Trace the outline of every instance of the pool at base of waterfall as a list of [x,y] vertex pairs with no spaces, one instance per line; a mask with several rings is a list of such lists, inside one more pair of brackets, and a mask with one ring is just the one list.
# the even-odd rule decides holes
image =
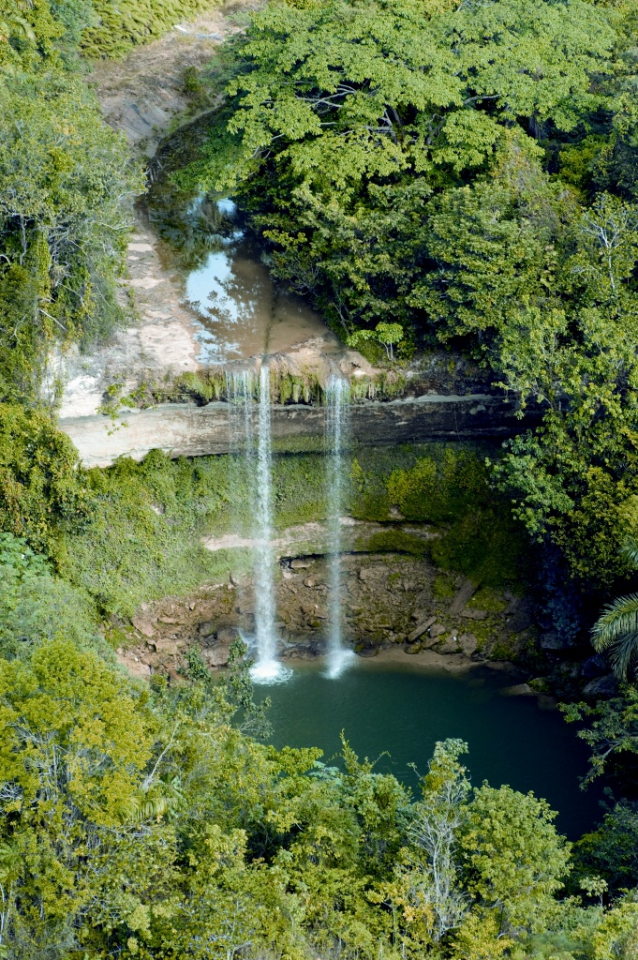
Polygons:
[[493,788],[507,783],[514,789],[546,799],[559,814],[556,827],[572,840],[589,830],[602,817],[599,788],[580,789],[580,780],[587,771],[588,749],[557,709],[547,709],[537,697],[509,695],[512,679],[482,667],[458,675],[360,659],[336,680],[327,677],[325,664],[318,662],[295,665],[287,682],[276,686],[256,688],[256,700],[271,699],[269,717],[272,728],[271,742],[278,747],[319,747],[324,751],[323,762],[340,766],[341,730],[360,759],[376,760],[375,771],[391,773],[418,792],[418,775],[424,775],[436,742],[450,737],[465,740],[470,748],[465,760],[475,787],[487,780]]

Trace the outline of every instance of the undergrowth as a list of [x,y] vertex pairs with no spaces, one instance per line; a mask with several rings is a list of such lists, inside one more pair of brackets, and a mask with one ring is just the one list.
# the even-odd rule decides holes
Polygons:
[[109,0],[93,0],[92,5],[94,13],[93,23],[83,32],[82,45],[84,52],[88,57],[117,59],[123,56],[136,46],[162,36],[181,22],[221,4],[218,0],[120,0],[116,4]]
[[[230,573],[239,574],[251,567],[250,551],[236,548],[211,551],[203,546],[202,537],[251,534],[254,510],[250,495],[250,460],[226,456],[173,460],[155,450],[140,464],[124,458],[108,469],[86,472],[87,495],[91,502],[90,516],[80,528],[63,524],[59,568],[64,577],[93,596],[103,612],[129,616],[143,600],[188,593],[205,583],[226,581]],[[344,475],[352,475],[345,511],[361,520],[390,521],[397,507],[408,520],[435,524],[439,536],[428,543],[390,526],[373,541],[374,548],[426,556],[442,569],[464,572],[494,586],[525,576],[526,543],[524,533],[512,520],[506,503],[496,499],[489,489],[483,451],[460,446],[427,445],[366,449],[344,461]],[[273,458],[274,523],[278,529],[326,518],[324,456],[311,453]]]

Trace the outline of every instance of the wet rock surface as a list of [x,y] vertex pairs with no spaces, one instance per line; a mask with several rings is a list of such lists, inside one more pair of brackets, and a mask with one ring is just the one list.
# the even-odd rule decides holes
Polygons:
[[[468,663],[514,651],[523,644],[534,644],[534,630],[514,635],[507,620],[508,600],[498,591],[489,592],[490,610],[479,609],[488,594],[469,590],[462,575],[442,572],[424,558],[391,553],[375,554],[347,553],[342,556],[342,598],[345,640],[362,656],[375,656],[381,648],[394,648],[412,657],[426,650]],[[233,642],[241,636],[250,637],[254,631],[254,590],[251,578],[236,576],[230,570],[227,582],[208,586],[187,598],[170,598],[143,606],[130,621],[114,623],[114,628],[127,634],[128,641],[118,652],[120,662],[140,678],[160,672],[176,683],[185,670],[187,652],[194,647],[211,671],[227,666]],[[329,621],[329,569],[325,555],[289,556],[280,554],[277,587],[278,630],[281,659],[312,659],[324,655]],[[484,616],[474,621],[471,632],[459,598],[461,589]]]
[[[153,449],[161,449],[173,457],[183,456],[192,457],[230,453],[232,447],[228,403],[212,402],[202,406],[191,403],[162,403],[147,409],[126,410],[121,416],[126,429],[114,429],[110,418],[96,413],[109,377],[117,378],[121,369],[114,358],[105,375],[101,367],[95,374],[78,372],[70,382],[71,393],[66,393],[59,428],[69,435],[78,449],[84,467],[109,466],[121,455],[141,460]],[[520,431],[522,422],[516,418],[517,404],[510,398],[497,395],[454,395],[432,394],[424,397],[407,397],[386,402],[369,400],[352,405],[350,419],[351,442],[355,445],[369,446],[440,440],[478,439],[512,435]],[[272,436],[280,452],[295,451],[300,442],[323,442],[325,427],[325,410],[321,406],[290,404],[272,407]],[[166,358],[176,351],[176,343],[166,352],[162,346],[165,335],[171,337],[171,328],[159,320],[153,328],[140,327],[131,332],[135,345],[140,337],[157,333],[157,351]],[[176,356],[170,371],[159,371],[170,377],[175,373],[199,369],[186,339],[183,356]],[[126,358],[130,352],[126,344],[116,350],[117,355]],[[126,383],[126,390],[134,390],[137,384],[132,379]],[[322,354],[315,355],[315,366],[323,363]],[[286,359],[287,363],[296,359],[291,353]]]

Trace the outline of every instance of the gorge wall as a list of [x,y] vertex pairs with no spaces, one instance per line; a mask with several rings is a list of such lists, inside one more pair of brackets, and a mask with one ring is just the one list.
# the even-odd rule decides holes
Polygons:
[[[148,409],[124,411],[120,420],[115,421],[100,415],[61,418],[59,426],[75,443],[84,467],[107,467],[122,455],[142,460],[150,450],[159,448],[173,457],[183,456],[192,457],[229,453],[233,449],[227,402],[213,402],[202,406],[191,403],[164,403]],[[475,393],[467,395],[428,394],[385,401],[363,401],[352,405],[350,413],[350,434],[353,444],[378,445],[436,440],[460,440],[508,436],[520,430],[522,421],[516,417],[517,406],[514,400],[503,396]],[[325,409],[319,405],[290,404],[274,406],[272,412],[272,435],[276,452],[297,452],[321,448],[323,444],[325,425]]]

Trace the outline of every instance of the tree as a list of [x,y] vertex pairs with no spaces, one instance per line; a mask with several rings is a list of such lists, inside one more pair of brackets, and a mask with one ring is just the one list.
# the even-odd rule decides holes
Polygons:
[[94,100],[82,83],[57,71],[34,75],[17,75],[0,84],[0,343],[3,352],[0,367],[0,399],[31,399],[38,394],[46,364],[46,355],[55,342],[86,342],[107,334],[123,313],[115,300],[115,283],[122,266],[132,201],[143,185],[140,172],[129,158],[123,139],[103,123]]
[[6,660],[30,658],[36,648],[44,642],[64,638],[80,648],[98,648],[106,654],[105,646],[98,635],[95,614],[87,597],[62,580],[55,577],[50,566],[41,555],[34,554],[24,540],[0,533],[0,656]]
[[469,907],[468,899],[462,887],[459,870],[459,845],[463,827],[467,820],[470,786],[466,769],[458,760],[468,749],[463,741],[451,739],[437,744],[427,774],[422,783],[423,798],[411,810],[406,832],[407,845],[397,859],[392,880],[384,884],[378,899],[389,904],[395,914],[395,939],[416,952],[440,942],[460,924]]
[[397,323],[386,323],[382,322],[376,325],[375,330],[358,330],[346,340],[347,345],[356,349],[363,343],[369,341],[373,341],[382,345],[385,349],[388,361],[392,362],[394,359],[394,346],[401,343],[403,339],[403,327]]
[[638,689],[628,684],[619,696],[599,701],[594,707],[583,703],[566,705],[562,708],[568,722],[579,722],[586,718],[594,718],[590,727],[579,731],[579,736],[591,747],[590,768],[586,782],[611,770],[622,778],[622,761],[638,753]]
[[44,414],[15,405],[0,404],[0,530],[22,538],[36,551],[59,557],[60,545],[60,529],[66,520],[80,525],[86,514],[90,498],[83,473],[78,468],[77,451],[67,436],[56,429],[50,418]]
[[557,832],[552,822],[556,815],[545,801],[537,799],[532,793],[523,795],[506,786],[496,789],[485,784],[474,793],[467,825],[461,841],[464,858],[466,887],[478,904],[498,918],[499,933],[511,936],[542,930],[554,906],[554,896],[561,887],[569,868],[570,845]]
[[590,74],[603,68],[615,37],[604,15],[587,3],[561,4],[506,0],[491,5],[432,3],[421,0],[376,0],[372,2],[329,0],[325,3],[273,3],[254,17],[247,33],[229,49],[228,105],[200,161],[193,166],[193,180],[241,195],[254,223],[272,243],[276,273],[316,299],[335,326],[350,335],[355,327],[393,320],[421,325],[423,317],[410,301],[410,291],[428,260],[421,233],[426,196],[460,185],[490,165],[503,137],[514,125],[527,139],[542,137],[548,126],[561,131],[574,131],[580,117],[599,102],[591,91]]
[[[630,594],[616,599],[607,606],[592,628],[592,643],[597,652],[608,652],[615,672],[619,679],[626,680],[638,669],[638,594]],[[638,568],[638,543],[629,540],[622,552],[635,568]]]
[[[83,913],[92,908],[95,924],[108,917],[111,925],[145,926],[144,909],[135,891],[155,882],[151,862],[140,872],[145,837],[145,806],[159,798],[154,780],[145,778],[153,744],[152,724],[142,702],[126,681],[92,652],[81,652],[68,642],[56,640],[39,647],[29,663],[0,661],[0,805],[0,880],[2,896],[1,942],[8,958],[27,955],[58,956],[74,946]],[[125,885],[112,883],[123,868],[129,876]]]

